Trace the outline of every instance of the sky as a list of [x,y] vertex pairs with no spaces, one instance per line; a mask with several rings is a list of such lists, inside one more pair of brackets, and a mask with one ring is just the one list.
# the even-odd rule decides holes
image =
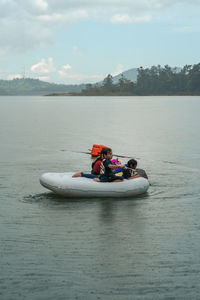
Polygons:
[[149,67],[156,65],[178,67],[200,63],[200,0],[75,0],[0,0],[0,79],[29,78],[35,78],[50,82],[69,84],[92,83],[100,81],[109,74],[113,76],[132,68]]

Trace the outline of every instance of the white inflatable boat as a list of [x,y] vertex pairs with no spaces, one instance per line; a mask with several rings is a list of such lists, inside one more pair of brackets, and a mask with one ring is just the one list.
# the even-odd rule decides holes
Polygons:
[[96,182],[91,179],[81,177],[71,178],[74,173],[68,172],[66,173],[45,173],[40,177],[40,181],[41,185],[57,194],[62,195],[68,197],[80,197],[84,198],[93,197],[128,197],[138,195],[144,193],[148,190],[149,186],[148,180],[142,177],[137,178],[128,180],[124,180],[121,182],[114,182],[110,183]]

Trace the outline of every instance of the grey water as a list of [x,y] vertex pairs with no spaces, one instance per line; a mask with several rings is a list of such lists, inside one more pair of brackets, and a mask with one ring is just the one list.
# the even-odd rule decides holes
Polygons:
[[[200,153],[200,132],[199,127],[200,97],[183,97],[0,97],[0,300],[23,299],[53,299],[110,299],[118,300],[141,299],[200,299]],[[114,153],[132,157],[138,159],[138,167],[145,169],[149,177],[150,187],[146,194],[134,198],[108,199],[67,199],[58,196],[43,188],[39,183],[40,174],[47,172],[90,171],[91,156],[80,152],[87,152],[94,143],[106,145],[112,147]],[[124,158],[120,160],[124,163],[129,159]]]

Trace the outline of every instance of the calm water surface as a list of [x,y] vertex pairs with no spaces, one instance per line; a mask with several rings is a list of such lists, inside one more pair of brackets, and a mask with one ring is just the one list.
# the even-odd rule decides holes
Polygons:
[[[200,184],[200,134],[199,125],[200,97],[39,97],[0,97],[0,268],[0,300],[23,299],[53,299],[109,299],[119,300],[140,299],[200,299]],[[40,185],[38,179],[43,172],[89,171],[91,162],[89,155],[77,152],[89,150],[94,142],[112,146],[114,153],[135,157],[138,161],[138,167],[146,169],[151,184],[149,192],[139,197],[126,199],[64,199],[49,192]],[[124,164],[127,159],[121,159]]]

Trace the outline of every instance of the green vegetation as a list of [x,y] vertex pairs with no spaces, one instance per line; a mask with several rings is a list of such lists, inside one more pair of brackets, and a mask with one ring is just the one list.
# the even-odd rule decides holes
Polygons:
[[57,93],[78,93],[86,86],[84,85],[69,85],[50,83],[41,81],[37,79],[25,78],[21,78],[23,79],[4,80],[0,80],[0,95],[41,95]]
[[109,74],[103,81],[102,85],[98,84],[93,85],[91,84],[87,84],[85,89],[82,90],[80,94],[81,95],[95,95],[99,96],[108,95],[110,96],[115,95],[134,95],[135,83],[127,79],[122,75],[118,82],[119,83],[114,84],[113,81],[113,77]]
[[99,96],[104,95],[167,95],[200,95],[200,63],[195,65],[187,65],[180,69],[176,68],[172,68],[167,65],[162,68],[161,66],[153,66],[150,68],[139,68],[138,71],[137,81],[135,83],[127,79],[122,75],[117,84],[114,84],[112,76],[110,74],[106,77],[101,85],[99,84],[94,85],[88,84],[84,90],[79,95],[95,95]]
[[69,95],[98,96],[102,96],[106,95],[110,96],[135,95],[200,95],[200,63],[193,65],[187,65],[182,68],[172,68],[168,65],[161,67],[160,65],[147,68],[140,67],[137,71],[137,81],[135,82],[128,79],[122,74],[116,84],[115,79],[110,74],[100,83],[83,85],[67,85],[44,82],[37,79],[32,79],[28,78],[8,80],[0,80],[0,95],[50,95],[55,96],[59,95],[62,96]]

